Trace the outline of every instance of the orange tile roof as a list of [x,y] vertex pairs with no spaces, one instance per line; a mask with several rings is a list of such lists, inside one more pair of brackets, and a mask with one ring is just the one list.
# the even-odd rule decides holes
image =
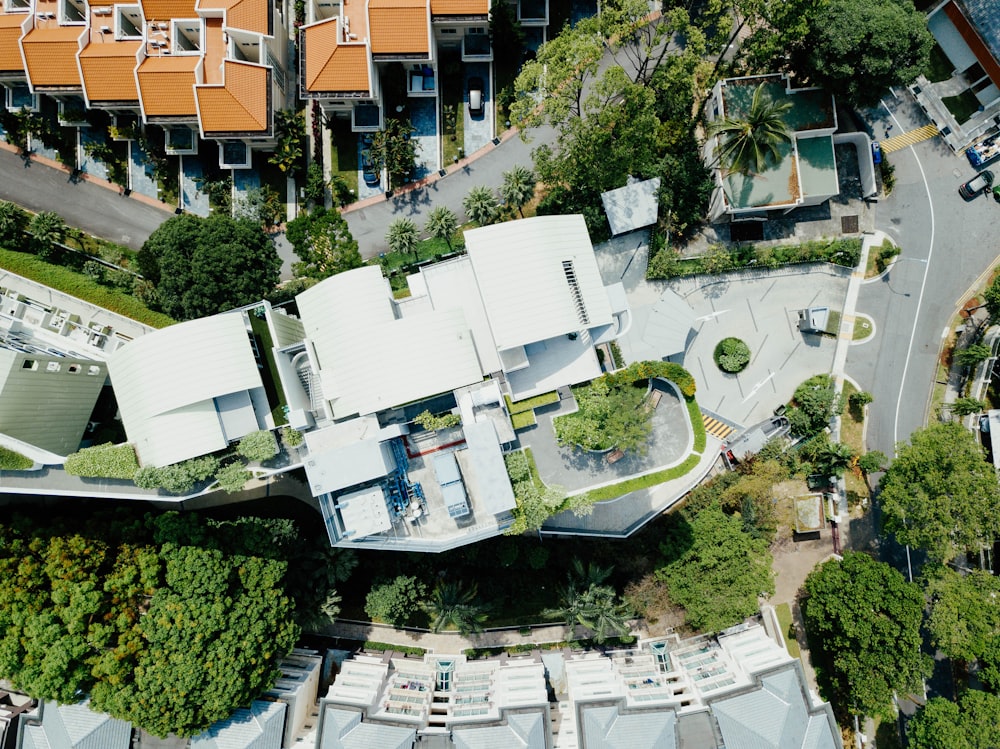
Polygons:
[[50,28],[36,28],[29,32],[21,41],[27,64],[27,74],[32,85],[36,87],[81,87],[80,76],[76,61],[76,55],[79,49],[79,39],[87,32],[84,26],[60,27],[54,26]]
[[18,41],[21,35],[21,24],[27,16],[23,14],[0,14],[0,71],[8,71],[23,70],[24,65],[20,52]]
[[189,19],[198,18],[195,9],[195,0],[140,0],[146,20],[153,21],[162,21],[185,18]]
[[239,29],[267,35],[271,33],[269,26],[269,11],[268,0],[198,0],[197,4],[198,10],[226,10],[226,28]]
[[428,54],[430,33],[427,12],[427,0],[370,0],[368,8],[369,12],[370,41],[373,54]]
[[197,96],[202,129],[205,133],[254,132],[264,133],[269,129],[268,94],[269,83],[268,69],[257,65],[227,60],[224,67],[224,85],[197,86]]
[[80,54],[80,65],[82,70],[85,93],[89,101],[137,101],[139,97],[135,80],[136,54],[142,43],[141,41],[117,41],[115,42],[91,42]]
[[138,67],[138,79],[144,111],[147,116],[197,116],[193,88],[195,81],[194,70],[200,58],[196,56],[158,57],[146,58]]
[[433,16],[445,15],[468,16],[486,16],[489,12],[489,4],[488,0],[431,0],[431,12]]
[[306,90],[312,92],[370,92],[369,67],[366,48],[363,44],[337,44],[341,28],[335,18],[304,29],[305,69],[305,82]]

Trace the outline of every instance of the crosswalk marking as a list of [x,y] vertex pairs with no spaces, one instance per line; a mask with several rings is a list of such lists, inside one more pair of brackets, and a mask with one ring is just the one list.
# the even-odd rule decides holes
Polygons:
[[703,423],[707,432],[718,439],[723,441],[735,431],[732,427],[706,414],[702,413]]
[[935,137],[940,133],[936,125],[930,124],[882,141],[879,144],[883,153],[890,153],[914,144]]

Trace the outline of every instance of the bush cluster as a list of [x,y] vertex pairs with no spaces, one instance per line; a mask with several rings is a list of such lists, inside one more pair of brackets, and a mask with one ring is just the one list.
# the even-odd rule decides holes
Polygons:
[[860,239],[814,240],[797,245],[757,248],[750,245],[738,245],[730,250],[717,244],[707,254],[697,257],[681,258],[676,249],[664,247],[650,257],[647,272],[647,279],[666,279],[703,274],[714,274],[751,268],[765,268],[772,269],[791,264],[814,262],[826,262],[847,267],[855,267],[859,262],[862,243]]
[[156,489],[161,488],[172,494],[186,494],[192,491],[196,484],[212,477],[219,468],[219,460],[213,456],[203,456],[163,467],[145,466],[134,473],[134,483],[141,488],[150,489]]
[[0,447],[0,470],[11,470],[16,471],[29,469],[34,465],[34,461],[27,457],[13,450],[2,447]]
[[456,427],[461,423],[461,419],[458,414],[450,413],[446,413],[438,415],[433,415],[429,410],[425,410],[414,418],[414,422],[427,431],[433,431],[446,429]]
[[126,443],[117,445],[108,443],[102,445],[85,448],[67,457],[64,466],[65,473],[83,477],[120,479],[132,480],[139,468],[133,445]]
[[601,378],[607,381],[609,385],[614,386],[624,383],[632,383],[653,378],[661,378],[674,383],[686,398],[694,396],[696,389],[696,383],[693,376],[682,366],[673,362],[655,361],[634,362],[624,369],[611,373],[604,374]]
[[713,355],[714,361],[721,370],[728,373],[739,373],[750,363],[751,353],[746,343],[736,337],[728,337],[721,340],[715,348]]
[[247,435],[241,439],[236,449],[237,454],[252,462],[258,462],[267,460],[278,454],[278,445],[273,433],[267,430],[261,430]]

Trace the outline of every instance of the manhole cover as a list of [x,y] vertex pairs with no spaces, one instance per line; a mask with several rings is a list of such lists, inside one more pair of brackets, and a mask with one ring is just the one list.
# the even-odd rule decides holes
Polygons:
[[857,215],[848,215],[846,216],[842,216],[841,220],[842,224],[842,233],[848,234],[849,233],[857,233],[859,230],[859,220]]

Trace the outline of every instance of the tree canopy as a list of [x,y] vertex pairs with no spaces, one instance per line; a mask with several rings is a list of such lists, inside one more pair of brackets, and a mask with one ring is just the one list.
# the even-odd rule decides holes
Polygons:
[[994,640],[1000,640],[1000,580],[986,571],[973,570],[964,576],[946,566],[937,566],[926,574],[926,593],[930,603],[930,614],[927,625],[933,645],[951,658],[968,662],[978,659],[988,652]]
[[801,607],[810,644],[822,676],[822,685],[829,693],[825,696],[855,714],[892,716],[894,694],[921,693],[923,679],[930,673],[930,659],[921,652],[921,626],[924,604],[923,594],[916,585],[906,582],[899,571],[862,553],[846,551],[842,560],[830,560],[815,569],[806,579]]
[[990,749],[1000,745],[1000,697],[982,691],[970,689],[963,694],[957,704],[941,697],[933,697],[908,721],[906,735],[908,749]]
[[909,84],[926,70],[933,41],[924,15],[916,10],[911,0],[829,0],[819,6],[811,20],[811,31],[808,37],[810,74],[815,80],[833,93],[844,97],[847,103],[857,106],[873,106],[891,86]]
[[995,539],[1000,531],[1000,489],[993,466],[985,461],[975,436],[958,423],[937,423],[912,433],[909,445],[899,444],[895,459],[888,468],[881,482],[880,500],[883,513],[883,528],[901,543],[924,549],[932,560],[946,562],[968,549],[978,550]]
[[287,224],[286,235],[300,261],[293,265],[293,271],[297,277],[313,278],[318,280],[359,267],[363,264],[357,242],[350,233],[347,223],[339,211],[319,206],[308,212],[302,213]]
[[281,263],[272,240],[256,222],[246,219],[235,219],[219,214],[204,218],[186,214],[170,218],[152,233],[138,254],[138,262],[142,274],[155,285],[159,304],[166,313],[178,319],[191,319],[213,314],[260,300],[278,284]]
[[708,135],[720,137],[717,158],[724,169],[749,174],[758,174],[782,160],[781,145],[791,143],[791,132],[783,117],[792,105],[791,101],[775,102],[766,92],[764,84],[760,84],[754,91],[749,109],[741,116],[727,116],[709,124]]
[[759,609],[758,598],[774,593],[774,584],[768,540],[746,532],[739,517],[725,514],[719,505],[713,504],[701,510],[688,523],[679,525],[669,539],[661,546],[661,550],[671,561],[657,571],[657,578],[666,584],[671,600],[685,609],[687,624],[698,630],[716,632],[736,624],[755,613]]
[[274,682],[278,660],[294,646],[299,630],[294,620],[296,603],[286,590],[287,563],[282,557],[293,551],[297,535],[290,521],[203,521],[193,515],[166,514],[141,516],[131,511],[103,511],[88,518],[55,521],[15,516],[0,526],[0,569],[6,584],[0,587],[0,676],[36,698],[72,702],[89,693],[93,709],[128,721],[156,735],[194,735],[249,702]]

